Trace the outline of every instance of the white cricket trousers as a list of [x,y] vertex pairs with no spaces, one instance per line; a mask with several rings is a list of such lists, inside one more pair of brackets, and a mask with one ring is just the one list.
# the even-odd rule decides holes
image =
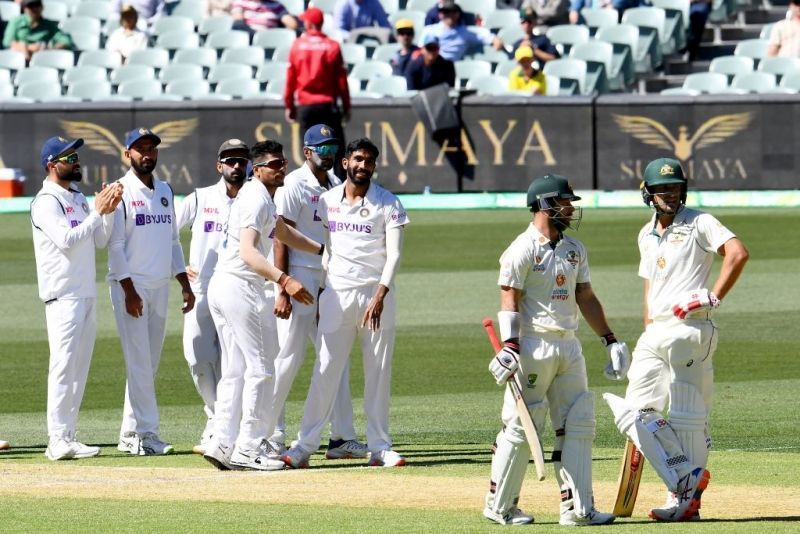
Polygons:
[[80,407],[84,393],[96,335],[96,298],[80,298],[78,299],[59,299],[45,305],[45,311],[50,354],[48,380],[47,415],[48,434],[51,440],[74,435]]
[[[298,372],[305,360],[307,344],[309,338],[316,346],[317,324],[316,313],[318,303],[308,305],[292,300],[292,312],[289,319],[277,319],[280,350],[275,362],[275,381],[274,404],[279,413],[278,420],[271,439],[282,442],[286,442],[285,403]],[[349,359],[342,375],[331,417],[331,439],[353,440],[357,439],[353,421],[353,409],[350,390],[349,377]],[[324,272],[320,269],[301,267],[293,267],[289,270],[291,276],[300,282],[313,295],[317,295]]]
[[274,426],[276,414],[272,407],[274,360],[278,352],[277,331],[273,312],[274,300],[265,295],[263,287],[227,273],[215,273],[212,277],[208,291],[209,306],[222,347],[221,376],[218,386],[214,415],[214,435],[221,443],[230,444],[234,442],[240,449],[253,449],[269,436]]
[[212,316],[209,308],[207,295],[203,293],[195,293],[195,305],[193,309],[184,315],[183,345],[184,355],[189,367],[191,376],[196,388],[204,403],[204,410],[208,418],[213,417],[217,384],[220,378],[221,366],[220,345]]
[[126,311],[124,291],[118,282],[112,281],[110,285],[111,300],[117,325],[125,361],[127,379],[121,429],[121,435],[132,432],[139,434],[148,433],[159,434],[159,414],[156,397],[155,380],[164,343],[169,293],[169,283],[155,289],[135,288],[143,303],[143,313],[141,317],[133,317]]
[[359,326],[365,312],[375,292],[374,285],[344,290],[325,289],[319,298],[320,316],[317,339],[318,355],[315,365],[299,434],[300,447],[308,453],[319,449],[321,434],[331,415],[335,398],[356,337],[361,336],[365,385],[364,392],[364,409],[367,422],[366,436],[369,450],[374,453],[390,449],[392,443],[389,434],[389,410],[392,360],[395,336],[395,303],[394,292],[390,291],[385,297],[380,329],[373,331]]

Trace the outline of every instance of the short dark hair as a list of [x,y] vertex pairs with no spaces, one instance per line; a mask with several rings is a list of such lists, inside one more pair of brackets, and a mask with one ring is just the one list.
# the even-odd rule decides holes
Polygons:
[[279,154],[283,153],[283,145],[277,141],[271,139],[267,139],[253,145],[250,151],[250,157],[254,160],[268,154]]
[[377,159],[379,155],[379,148],[369,139],[365,137],[355,139],[348,144],[345,150],[345,157],[349,157],[354,152],[360,150],[365,150],[369,152]]

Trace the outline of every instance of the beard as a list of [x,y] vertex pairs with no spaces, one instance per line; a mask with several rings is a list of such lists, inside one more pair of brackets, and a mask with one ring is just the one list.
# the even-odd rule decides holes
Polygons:
[[373,174],[366,171],[366,176],[362,175],[362,176],[357,175],[356,169],[350,166],[346,171],[347,177],[353,184],[361,186],[369,183],[372,175]]
[[311,161],[313,165],[316,169],[322,170],[326,172],[330,170],[334,167],[334,162],[335,158],[331,157],[321,158],[318,154],[314,154]]
[[232,185],[241,185],[245,181],[246,173],[243,169],[242,171],[235,171],[228,173],[223,173],[223,177],[226,182]]
[[73,168],[58,175],[58,179],[73,182],[80,182],[82,179],[82,173],[80,167],[76,168]]
[[142,162],[137,162],[131,158],[131,166],[137,174],[142,175],[147,175],[152,174],[158,161],[154,159],[146,161],[142,160]]

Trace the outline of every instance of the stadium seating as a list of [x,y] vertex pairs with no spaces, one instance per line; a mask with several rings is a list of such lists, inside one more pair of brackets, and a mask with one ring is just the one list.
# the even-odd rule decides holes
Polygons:
[[245,47],[250,45],[250,37],[247,32],[240,30],[229,30],[231,31],[218,32],[212,33],[208,35],[204,43],[205,47],[216,49],[220,55],[223,49],[230,48]]
[[162,84],[168,85],[168,84],[179,80],[192,81],[204,81],[204,76],[203,67],[199,65],[184,63],[172,63],[161,70],[158,77]]
[[21,14],[21,5],[13,1],[0,1],[0,20],[8,21],[17,16]]
[[24,84],[31,83],[48,83],[53,85],[57,88],[60,88],[59,73],[57,69],[48,67],[33,66],[18,71],[14,79],[14,84],[19,87]]
[[264,49],[257,46],[246,46],[248,47],[230,48],[223,50],[222,55],[219,60],[220,63],[230,63],[250,66],[253,72],[265,63],[265,54]]
[[467,89],[473,89],[477,90],[479,94],[486,95],[500,95],[509,94],[508,85],[508,78],[493,74],[489,75],[477,76],[469,79],[466,86]]
[[378,61],[382,61],[389,62],[394,55],[400,49],[400,45],[397,43],[388,43],[377,46],[373,51],[372,59]]
[[296,37],[294,31],[283,28],[278,28],[267,30],[261,30],[255,33],[253,37],[252,44],[267,50],[268,57],[271,57],[274,50],[281,48],[290,46]]
[[195,26],[198,26],[202,21],[204,17],[203,5],[201,0],[180,0],[172,10],[171,16],[181,16],[189,18],[194,22]]
[[400,76],[388,76],[390,77],[374,78],[367,83],[366,91],[370,93],[374,93],[389,97],[404,97],[408,96],[407,84],[405,78]]
[[455,61],[456,88],[464,87],[469,79],[480,76],[487,76],[492,74],[492,67],[489,62],[481,60],[466,60]]
[[[563,58],[546,62],[544,68],[544,72],[548,77],[548,86],[550,85],[550,78],[557,79],[558,90],[557,94],[562,95],[577,95],[586,94],[586,81],[587,65],[585,61],[577,59]],[[552,94],[550,88],[548,87],[548,94]]]
[[0,50],[0,68],[9,70],[13,72],[16,72],[25,68],[26,64],[25,54],[14,50]]
[[163,92],[161,83],[154,79],[138,79],[127,81],[120,83],[116,93],[124,96],[128,96],[136,100],[142,100],[161,99]]
[[720,93],[724,93],[728,87],[728,79],[726,75],[721,73],[704,72],[689,74],[684,81],[683,88],[697,91],[701,93],[715,94]]
[[288,64],[284,62],[276,62],[266,62],[258,68],[255,79],[265,87],[268,82],[275,79],[283,78],[285,79]]
[[789,73],[785,74],[781,79],[779,86],[782,88],[789,89],[795,92],[800,92],[800,72],[796,71]]
[[61,92],[60,85],[42,81],[31,81],[23,83],[18,87],[17,96],[33,99],[35,101],[42,101],[59,97],[61,96]]
[[665,95],[692,96],[697,96],[701,94],[701,92],[696,90],[682,87],[677,87],[673,88],[668,88],[661,91],[660,92],[661,95]]
[[168,50],[160,48],[145,48],[147,49],[136,50],[132,52],[128,58],[127,65],[144,65],[149,66],[156,70],[156,71],[165,68],[170,62],[170,55]]
[[776,76],[779,82],[783,76],[791,72],[800,72],[800,58],[794,57],[766,57],[759,62],[758,71],[770,73]]
[[125,64],[113,70],[108,78],[113,85],[120,85],[129,81],[155,80],[155,70],[152,66],[137,64]]
[[557,48],[562,56],[569,55],[571,48],[575,45],[588,42],[590,38],[590,34],[588,26],[564,24],[550,27],[545,34]]
[[388,63],[370,60],[356,64],[348,77],[359,82],[359,90],[365,89],[367,81],[374,78],[392,76],[392,68]]
[[198,48],[200,45],[200,39],[198,34],[192,32],[188,33],[183,31],[167,31],[158,35],[154,46],[165,49],[174,54],[175,50]]
[[199,48],[197,49],[185,49],[176,51],[175,55],[173,58],[173,63],[186,63],[199,65],[203,67],[206,72],[214,65],[216,64],[218,60],[216,51],[208,48]]
[[215,93],[229,96],[235,98],[254,98],[261,95],[259,82],[249,77],[243,77],[241,78],[232,78],[221,80],[216,86]]
[[102,50],[88,51],[82,52],[78,58],[77,64],[78,66],[89,65],[95,65],[103,67],[108,71],[109,71],[120,66],[122,62],[120,54],[109,50],[100,49]]
[[211,33],[218,32],[223,32],[231,30],[234,22],[232,17],[229,15],[213,15],[203,19],[199,25],[197,33],[204,37]]
[[754,72],[735,75],[730,85],[734,89],[738,89],[753,93],[765,93],[769,92],[777,87],[776,76],[772,73],[756,71]]
[[96,83],[101,82],[107,82],[107,72],[104,67],[95,65],[80,65],[66,71],[61,79],[64,86],[69,86],[79,82],[92,82]]
[[74,46],[74,50],[80,51],[99,50],[102,36],[98,33],[75,31],[70,34]]
[[618,12],[614,9],[607,9],[583,8],[580,13],[585,23],[589,28],[591,34],[595,35],[599,29],[608,26],[614,26],[618,24],[619,17]]
[[755,60],[757,66],[759,61],[767,56],[766,52],[767,52],[768,41],[759,39],[747,39],[739,42],[734,49],[734,55],[740,56],[744,56],[752,58]]
[[206,79],[211,85],[216,85],[224,80],[235,79],[252,78],[252,68],[248,65],[232,63],[220,63],[211,68]]
[[104,22],[108,20],[111,15],[111,2],[104,0],[82,0],[76,7],[73,13],[73,16],[83,16],[95,18]]
[[504,28],[519,26],[520,22],[520,16],[518,11],[513,9],[498,9],[488,13],[483,21],[483,25],[493,31],[497,31]]
[[76,97],[82,100],[95,101],[103,100],[111,96],[111,85],[108,81],[102,80],[103,81],[92,80],[90,81],[76,81],[68,86],[67,93],[68,96]]
[[754,69],[754,59],[743,56],[722,56],[713,59],[709,67],[709,72],[726,74],[729,83],[735,75],[752,72]]
[[[619,91],[625,90],[627,85],[621,63],[615,70],[614,61],[613,45],[602,41],[593,41],[573,46],[569,57],[587,62],[587,85],[594,88],[601,94],[613,89]],[[599,71],[602,66],[602,72]]]
[[30,61],[30,66],[55,68],[62,73],[66,70],[70,69],[75,63],[74,52],[67,50],[45,49],[33,54]]
[[210,94],[210,87],[208,82],[204,80],[188,79],[178,79],[167,84],[165,90],[165,94],[178,96],[184,99],[191,99],[200,98]]
[[663,9],[651,7],[639,7],[629,9],[624,12],[622,20],[622,25],[629,24],[638,28],[639,32],[639,46],[648,51],[651,61],[652,68],[655,69],[662,65],[664,44],[662,42],[662,37],[666,16]]

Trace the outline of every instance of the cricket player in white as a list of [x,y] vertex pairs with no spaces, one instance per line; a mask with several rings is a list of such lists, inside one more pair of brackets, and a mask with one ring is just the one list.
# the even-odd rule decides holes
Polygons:
[[[77,151],[83,144],[83,139],[69,140],[54,136],[46,141],[41,150],[41,162],[47,173],[41,189],[31,203],[31,220],[40,299],[44,302],[50,351],[47,403],[47,420],[49,443],[44,455],[51,460],[92,457],[100,453],[100,448],[85,445],[77,441],[75,435],[78,415],[84,392],[96,335],[95,247],[106,247],[114,222],[112,214],[122,198],[123,187],[120,183],[105,187],[95,196],[94,210],[90,211],[87,199],[73,184],[83,179]],[[2,441],[0,448],[8,448],[8,444]]]
[[322,245],[305,237],[278,218],[273,200],[275,190],[283,184],[287,164],[282,145],[274,141],[263,141],[251,147],[254,177],[242,187],[232,207],[219,252],[220,256],[210,282],[208,293],[209,305],[222,347],[222,375],[218,386],[214,420],[214,433],[203,456],[220,470],[235,469],[275,470],[284,468],[282,461],[273,458],[267,439],[273,430],[277,414],[272,408],[274,361],[278,351],[277,332],[274,326],[273,305],[266,292],[267,281],[275,282],[298,302],[309,304],[315,300],[301,283],[278,269],[268,261],[273,237],[277,237],[289,245],[313,253],[322,254]]
[[122,203],[116,208],[114,227],[109,245],[109,274],[110,294],[125,360],[127,380],[120,439],[117,450],[136,455],[173,454],[174,448],[159,438],[159,417],[155,388],[155,378],[164,344],[170,279],[173,275],[182,286],[183,312],[187,314],[194,306],[194,297],[185,270],[174,207],[174,196],[170,185],[152,176],[157,162],[159,137],[147,128],[137,128],[127,134],[125,155],[130,161],[131,169],[119,180],[125,187]]
[[[612,408],[618,428],[633,441],[666,484],[669,494],[665,507],[651,510],[648,516],[659,521],[690,521],[698,519],[702,493],[709,483],[710,474],[706,467],[711,442],[708,427],[713,387],[713,357],[718,341],[717,328],[711,315],[736,282],[750,256],[742,242],[711,215],[686,207],[687,181],[680,163],[672,158],[659,158],[646,166],[642,191],[645,203],[655,209],[654,217],[639,231],[638,241],[641,258],[638,274],[644,279],[644,314],[645,330],[637,342],[628,376],[629,384],[624,399],[608,393],[603,396]],[[724,256],[720,273],[711,290],[706,289],[715,253]],[[669,401],[668,423],[661,414]]]
[[[586,249],[580,241],[562,233],[574,223],[577,228],[581,218],[580,208],[573,207],[571,202],[579,200],[565,178],[553,174],[534,179],[527,192],[527,204],[533,213],[532,224],[502,253],[499,279],[501,310],[498,314],[498,324],[504,347],[490,363],[489,369],[500,386],[516,372],[521,379],[523,395],[537,429],[543,429],[548,408],[556,436],[552,459],[561,494],[560,524],[571,526],[602,525],[614,522],[615,516],[594,509],[591,450],[595,431],[593,395],[589,392],[585,361],[580,343],[576,337],[579,310],[593,331],[599,335],[609,354],[606,376],[613,379],[622,379],[630,359],[626,345],[617,341],[606,320],[603,308],[592,289]],[[502,412],[503,428],[497,436],[492,461],[490,489],[486,496],[485,517],[500,524],[528,524],[535,520],[517,507],[530,452],[511,392],[507,387]]]
[[[295,227],[303,234],[322,243],[325,237],[318,210],[319,196],[342,181],[332,172],[339,143],[332,128],[322,123],[311,127],[304,133],[304,148],[305,164],[287,176],[284,185],[276,191],[276,203],[278,214],[289,225]],[[275,305],[279,335],[281,348],[275,363],[275,406],[281,413],[270,443],[280,454],[285,451],[285,432],[284,405],[296,376],[305,358],[308,338],[315,342],[317,305],[292,304],[286,292],[278,292]],[[328,459],[365,458],[368,448],[357,440],[353,422],[353,410],[349,384],[349,360],[342,375],[331,418],[331,436],[326,454]],[[273,248],[275,265],[303,283],[312,295],[318,294],[324,275],[319,255],[289,249],[277,240]]]
[[405,464],[403,457],[393,450],[389,430],[389,413],[391,369],[395,335],[395,302],[393,282],[400,263],[403,228],[410,221],[398,197],[371,181],[379,151],[368,138],[353,140],[346,148],[343,164],[347,177],[345,182],[320,196],[319,213],[325,226],[329,253],[325,289],[320,295],[317,343],[318,354],[300,428],[298,443],[282,456],[285,463],[293,468],[306,467],[311,454],[319,448],[322,430],[330,418],[336,394],[355,339],[360,334],[365,379],[364,408],[367,421],[367,445],[370,451],[370,466],[401,466]]
[[220,346],[206,296],[209,282],[218,258],[218,246],[222,239],[223,230],[228,218],[230,207],[245,181],[249,159],[249,147],[240,139],[229,139],[219,147],[216,168],[221,177],[215,185],[196,189],[186,197],[177,210],[178,229],[190,224],[192,235],[187,271],[195,298],[195,307],[184,316],[183,349],[194,384],[203,401],[207,422],[199,444],[192,449],[197,454],[204,454],[204,448],[212,435],[214,406],[220,373]]

